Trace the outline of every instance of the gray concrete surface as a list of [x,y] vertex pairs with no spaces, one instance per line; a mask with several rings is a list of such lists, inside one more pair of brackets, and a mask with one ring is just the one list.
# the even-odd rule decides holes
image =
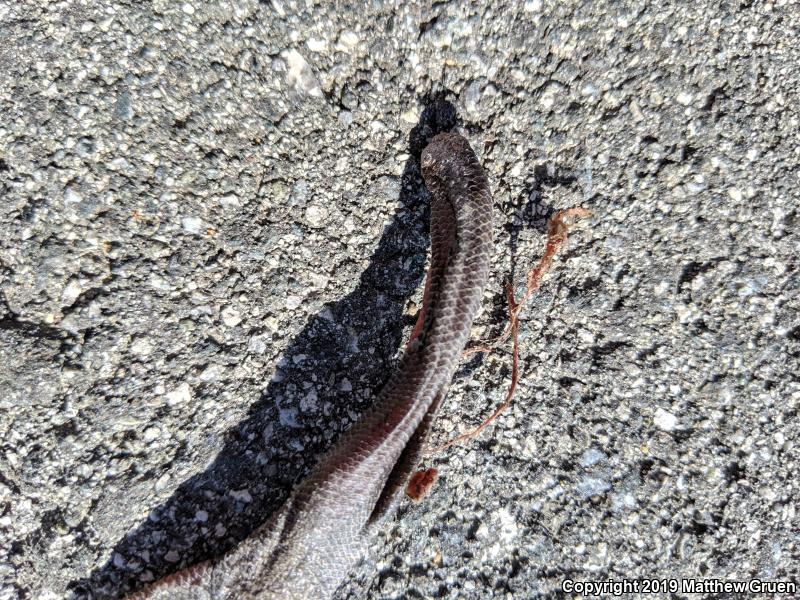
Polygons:
[[[800,562],[798,499],[798,162],[799,6],[793,2],[563,2],[342,4],[302,2],[4,2],[0,17],[0,599],[115,597],[179,567],[222,553],[261,522],[336,436],[351,424],[386,377],[411,324],[427,257],[426,198],[408,139],[433,91],[447,92],[490,177],[496,204],[496,262],[474,337],[496,335],[504,324],[502,282],[513,271],[518,280],[543,251],[543,221],[552,209],[583,206],[595,216],[576,229],[522,323],[522,380],[513,407],[477,440],[427,459],[443,476],[423,504],[404,505],[337,598],[522,598],[559,596],[563,579],[667,578],[797,580]],[[503,397],[509,382],[510,350],[465,363],[441,412],[434,443],[480,422]]]

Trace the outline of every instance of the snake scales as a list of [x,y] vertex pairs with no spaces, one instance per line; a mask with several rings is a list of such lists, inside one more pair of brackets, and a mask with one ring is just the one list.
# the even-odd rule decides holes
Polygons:
[[488,277],[492,241],[491,196],[485,173],[465,137],[449,132],[434,136],[421,154],[422,173],[431,197],[431,264],[426,281],[422,308],[415,331],[399,366],[375,400],[373,407],[341,438],[271,518],[225,556],[181,570],[132,595],[129,599],[323,599],[331,596],[360,557],[366,537],[396,507],[406,481],[418,459],[436,409],[446,393],[464,347]]

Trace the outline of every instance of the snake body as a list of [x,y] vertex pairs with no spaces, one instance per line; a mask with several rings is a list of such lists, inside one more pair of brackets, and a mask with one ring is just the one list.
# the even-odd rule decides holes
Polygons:
[[361,555],[366,537],[397,505],[405,483],[419,456],[437,407],[445,395],[466,342],[487,281],[492,243],[491,196],[486,175],[465,137],[451,132],[436,134],[421,153],[422,174],[431,196],[431,264],[427,277],[422,308],[416,328],[397,369],[375,400],[374,405],[334,446],[273,516],[227,555],[178,571],[130,597],[141,599],[323,599],[331,597]]

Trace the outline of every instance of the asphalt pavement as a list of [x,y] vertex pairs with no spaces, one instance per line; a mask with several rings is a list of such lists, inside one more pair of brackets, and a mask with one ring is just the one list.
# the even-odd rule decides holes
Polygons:
[[[367,556],[336,598],[577,598],[583,582],[659,580],[677,598],[730,597],[723,591],[688,586],[741,581],[798,582],[800,571],[798,234],[800,89],[800,5],[790,1],[684,2],[583,1],[370,3],[264,2],[4,2],[0,7],[0,599],[113,598],[186,565],[222,554],[264,521],[326,448],[354,422],[389,375],[420,303],[428,248],[427,203],[413,133],[433,100],[446,98],[487,172],[494,195],[496,248],[491,279],[472,337],[497,336],[507,322],[504,282],[513,277],[518,295],[545,246],[547,218],[559,209],[588,208],[525,311],[520,328],[520,381],[512,406],[477,438],[424,459],[441,477],[422,503],[406,502],[370,545]],[[439,444],[482,422],[504,398],[512,376],[509,344],[463,363],[442,409],[430,443]]]

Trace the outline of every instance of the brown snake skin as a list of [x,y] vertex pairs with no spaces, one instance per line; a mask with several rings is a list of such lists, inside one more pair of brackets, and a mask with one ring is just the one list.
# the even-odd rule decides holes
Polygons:
[[273,516],[227,555],[182,570],[133,595],[130,599],[323,599],[331,597],[361,555],[366,537],[396,506],[405,483],[417,461],[437,407],[445,395],[466,342],[487,281],[492,244],[491,195],[485,174],[467,140],[456,132],[437,134],[422,152],[421,163],[424,180],[431,195],[431,265],[427,278],[420,320],[398,368],[377,397],[373,406],[334,446]]

